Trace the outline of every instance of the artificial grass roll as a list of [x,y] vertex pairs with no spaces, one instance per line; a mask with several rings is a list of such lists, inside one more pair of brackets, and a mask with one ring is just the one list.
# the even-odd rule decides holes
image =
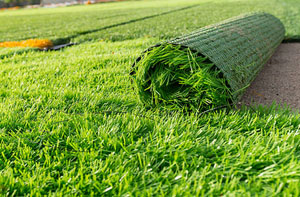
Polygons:
[[157,45],[150,48],[139,57],[133,66],[132,74],[140,100],[145,104],[149,106],[154,106],[161,105],[170,109],[199,110],[201,111],[222,105],[228,105],[237,102],[241,97],[244,91],[255,78],[258,73],[271,56],[282,41],[284,37],[285,31],[283,24],[275,17],[266,13],[253,13],[235,17],[217,24],[202,28],[192,33]]
[[222,74],[207,58],[200,55],[196,52],[192,52],[189,48],[182,48],[179,45],[165,44],[154,48],[149,52],[144,55],[137,65],[136,77],[135,79],[139,95],[141,99],[146,105],[151,106],[162,104],[170,109],[183,109],[188,108],[192,110],[206,110],[208,107],[228,104],[231,99],[231,94],[229,89],[226,84],[226,80],[220,75]]

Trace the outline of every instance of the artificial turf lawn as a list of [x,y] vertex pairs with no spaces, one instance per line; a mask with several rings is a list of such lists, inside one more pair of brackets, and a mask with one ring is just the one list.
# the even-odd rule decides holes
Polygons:
[[[65,42],[69,41],[82,42],[93,40],[119,40],[132,39],[144,37],[158,37],[162,39],[174,38],[174,37],[189,33],[206,25],[213,24],[228,18],[249,12],[258,11],[264,11],[272,14],[280,19],[285,25],[287,38],[299,38],[300,32],[300,26],[298,22],[300,19],[300,5],[298,0],[254,0],[250,1],[246,0],[194,0],[190,1],[176,0],[170,0],[158,1],[152,0],[148,1],[119,2],[104,4],[99,4],[84,6],[75,6],[51,9],[53,8],[19,10],[0,12],[0,22],[1,26],[0,37],[0,41],[9,41],[29,39],[33,38],[46,39],[50,39],[57,42]],[[151,16],[171,11],[175,12],[127,24],[121,25],[116,27],[111,27],[114,25],[145,17]],[[193,6],[185,10],[179,10],[188,6]],[[92,33],[85,34],[88,30]],[[65,38],[71,37],[69,40]]]
[[1,27],[0,38],[0,42],[5,41],[17,41],[35,38],[46,39],[50,39],[54,41],[74,36],[75,37],[87,31],[91,31],[103,28],[106,28],[112,25],[123,23],[132,20],[172,11],[193,5],[199,2],[199,0],[194,0],[187,2],[180,0],[176,0],[174,1],[163,1],[159,4],[151,1],[118,2],[103,4],[99,4],[84,6],[75,6],[59,8],[28,9],[11,11],[0,12],[0,21]]
[[[300,181],[300,147],[299,140],[300,116],[287,110],[271,108],[265,109],[221,110],[204,114],[172,112],[163,109],[147,110],[139,101],[134,91],[129,72],[134,61],[147,47],[159,42],[161,38],[172,37],[179,32],[186,33],[205,25],[219,21],[242,12],[253,10],[255,5],[261,9],[268,9],[279,14],[287,29],[287,35],[300,35],[297,20],[299,8],[297,1],[260,1],[231,1],[227,3],[207,1],[204,5],[194,9],[126,25],[91,34],[83,35],[73,40],[82,41],[94,39],[94,42],[81,44],[55,52],[41,52],[31,49],[0,49],[0,191],[2,195],[65,195],[69,194],[78,195],[124,195],[128,194],[139,195],[189,195],[203,194],[210,195],[299,195]],[[102,9],[110,15],[121,12],[111,4],[75,7],[79,15],[75,23],[69,15],[73,8],[20,10],[0,13],[2,40],[22,39],[29,35],[54,39],[67,36],[79,26],[85,30],[96,24],[82,22],[86,20],[94,20],[92,16],[99,16]],[[153,1],[134,4],[128,3],[126,9],[132,5],[139,6],[147,5],[156,8],[163,5]],[[34,14],[40,14],[42,18],[50,17],[53,23],[44,26],[45,22],[31,19],[39,17]],[[21,27],[16,18],[22,16],[28,22]],[[105,41],[99,42],[102,38],[113,40],[135,39],[116,42]],[[62,21],[56,15],[60,13],[67,19]],[[176,1],[181,2],[181,6],[185,6],[185,1]],[[143,38],[147,35],[158,38]],[[4,28],[11,24],[9,30]],[[121,7],[128,2],[122,2]],[[184,18],[194,18],[188,21]]]
[[224,110],[203,114],[188,114],[160,109],[146,110],[136,97],[128,74],[135,59],[145,47],[158,43],[157,39],[139,39],[131,41],[90,43],[74,46],[59,52],[45,52],[27,51],[9,58],[2,59],[0,71],[0,153],[0,182],[2,194],[26,195],[51,194],[59,195],[74,194],[81,195],[94,194],[121,195],[125,194],[142,195],[167,194],[182,195],[186,194],[228,195],[233,194],[248,195],[256,193],[260,195],[290,194],[299,195],[300,157],[299,130],[300,122],[299,115],[286,110],[279,110],[274,108],[253,110]]
[[197,52],[193,52],[188,48],[182,48],[180,45],[164,44],[160,46],[155,47],[144,53],[139,61],[134,65],[132,73],[136,91],[141,101],[148,107],[162,106],[167,109],[172,110],[188,111],[199,112],[222,106],[229,106],[232,101],[232,94],[228,85],[220,70],[211,62],[208,59]]

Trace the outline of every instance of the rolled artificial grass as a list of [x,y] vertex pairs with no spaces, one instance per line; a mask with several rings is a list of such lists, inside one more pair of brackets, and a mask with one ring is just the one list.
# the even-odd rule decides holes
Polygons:
[[136,76],[136,83],[139,96],[144,103],[149,106],[154,106],[160,104],[172,110],[188,108],[194,110],[205,110],[212,106],[227,105],[231,99],[230,89],[226,86],[226,80],[222,77],[222,73],[207,58],[200,55],[196,52],[191,51],[189,48],[182,48],[179,45],[165,44],[154,48],[150,51],[144,54],[144,55],[137,65]]
[[283,24],[275,16],[265,13],[251,13],[232,18],[217,24],[202,28],[192,33],[157,45],[150,48],[139,57],[133,67],[132,74],[137,92],[141,101],[148,106],[161,106],[171,109],[193,110],[201,111],[224,105],[229,105],[240,100],[245,90],[255,78],[258,73],[271,56],[282,41],[284,37],[285,31]]

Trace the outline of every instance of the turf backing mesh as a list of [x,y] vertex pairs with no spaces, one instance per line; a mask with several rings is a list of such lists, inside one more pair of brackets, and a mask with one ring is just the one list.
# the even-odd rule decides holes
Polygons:
[[[202,28],[190,34],[162,43],[150,48],[144,52],[142,56],[137,59],[132,71],[135,81],[139,84],[148,83],[148,87],[141,86],[137,86],[141,100],[145,102],[145,97],[141,96],[145,92],[151,92],[152,97],[147,99],[155,100],[156,97],[160,97],[161,93],[156,91],[151,84],[158,80],[153,77],[154,70],[172,64],[168,61],[163,62],[163,57],[168,58],[168,55],[164,55],[156,56],[152,54],[151,59],[160,58],[159,62],[148,59],[146,63],[145,58],[155,51],[154,49],[168,43],[172,45],[179,45],[182,50],[187,48],[201,56],[207,58],[215,67],[221,71],[222,77],[226,79],[228,87],[230,90],[233,103],[240,99],[244,91],[255,78],[258,73],[271,56],[282,41],[284,37],[285,31],[284,27],[280,20],[273,16],[267,13],[253,13],[246,14],[229,19],[213,25]],[[205,99],[203,94],[195,94],[191,95],[186,95],[185,99],[193,100],[196,95],[201,96]],[[171,103],[179,100],[169,100],[163,98],[164,103]],[[178,72],[185,72],[192,75],[191,71],[180,70],[178,66]],[[145,66],[152,61],[153,66]],[[143,71],[143,77],[139,76],[142,72],[140,71],[141,67]],[[178,84],[183,85],[179,78]],[[204,69],[200,65],[199,69]],[[208,104],[212,105],[213,103]]]

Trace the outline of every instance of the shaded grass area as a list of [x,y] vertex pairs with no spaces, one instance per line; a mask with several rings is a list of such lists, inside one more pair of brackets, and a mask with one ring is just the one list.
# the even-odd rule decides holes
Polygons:
[[24,53],[25,52],[31,51],[35,51],[38,49],[28,48],[19,48],[21,47],[13,48],[1,48],[0,46],[0,60],[7,58],[13,57],[13,56]]
[[138,101],[128,74],[135,59],[142,49],[159,42],[155,39],[139,39],[134,41],[88,43],[72,47],[60,52],[36,52],[30,51],[15,55],[10,59],[2,59],[0,71],[0,188],[3,195],[47,194],[58,195],[160,195],[165,193],[175,195],[252,195],[299,195],[300,157],[299,131],[300,119],[299,115],[283,109],[269,108],[259,108],[255,111],[246,109],[217,111],[206,114],[186,114],[161,110],[147,111]]
[[176,46],[169,44],[163,44],[163,45],[155,47],[144,53],[139,61],[138,60],[133,69],[133,78],[136,85],[136,91],[144,104],[149,107],[159,106],[160,105],[172,110],[191,111],[205,111],[217,107],[226,105],[227,107],[232,101],[232,94],[225,78],[222,78],[222,74],[213,63],[208,60],[207,58],[196,52],[192,52],[189,48],[183,48],[180,46]]

